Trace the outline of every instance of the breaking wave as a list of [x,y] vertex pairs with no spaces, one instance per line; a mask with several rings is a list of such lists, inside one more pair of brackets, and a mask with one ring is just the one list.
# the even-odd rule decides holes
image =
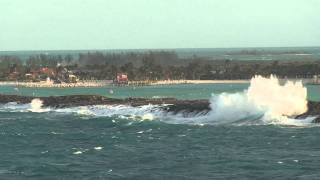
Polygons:
[[301,81],[296,82],[288,81],[283,85],[281,85],[276,77],[272,76],[269,78],[265,78],[261,76],[256,76],[251,79],[249,88],[245,91],[240,93],[234,93],[232,94],[224,93],[212,96],[210,105],[213,110],[208,113],[205,122],[213,120],[219,123],[226,123],[242,121],[248,121],[253,124],[255,119],[260,123],[266,123],[298,125],[302,125],[310,122],[315,118],[299,119],[294,119],[294,117],[307,111],[307,90],[303,85]]
[[294,117],[307,111],[307,89],[303,86],[302,82],[295,82],[287,81],[285,84],[281,85],[276,77],[272,76],[268,78],[260,76],[256,76],[251,79],[249,88],[243,92],[231,93],[213,94],[210,100],[211,111],[207,112],[191,113],[180,113],[176,114],[164,112],[163,106],[153,105],[148,105],[136,107],[121,105],[116,106],[106,105],[85,106],[59,109],[49,108],[43,109],[41,100],[35,99],[29,104],[19,105],[15,103],[10,103],[0,106],[0,111],[19,112],[33,112],[37,113],[50,112],[76,114],[80,116],[109,117],[115,117],[133,120],[159,120],[167,123],[180,124],[194,124],[198,125],[211,124],[229,124],[242,125],[271,124],[277,124],[301,126],[308,125],[313,121],[314,117],[302,119],[294,119]]

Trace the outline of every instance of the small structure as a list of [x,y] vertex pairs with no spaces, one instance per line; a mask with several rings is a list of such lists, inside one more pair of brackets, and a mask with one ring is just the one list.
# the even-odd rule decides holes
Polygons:
[[125,73],[117,73],[116,82],[118,84],[128,84],[128,75]]
[[46,67],[40,69],[40,73],[41,73],[47,76],[48,77],[50,77],[55,76],[55,72],[54,69]]
[[49,78],[51,77],[47,77],[45,82],[47,86],[48,85],[53,85],[54,82]]
[[25,77],[26,81],[32,82],[35,78],[33,74],[29,73],[25,74]]
[[319,84],[320,82],[319,83],[320,75],[314,75],[313,78],[313,82],[310,84]]
[[74,74],[69,74],[69,82],[72,83],[77,83],[78,81],[78,80],[77,76],[73,75]]

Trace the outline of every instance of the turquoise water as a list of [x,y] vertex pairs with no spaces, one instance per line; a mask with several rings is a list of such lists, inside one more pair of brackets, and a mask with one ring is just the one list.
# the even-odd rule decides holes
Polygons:
[[[229,93],[242,92],[248,88],[250,84],[199,84],[195,85],[189,84],[182,85],[171,85],[155,86],[133,87],[124,87],[110,86],[95,88],[32,88],[22,88],[16,89],[12,86],[0,86],[0,93],[5,94],[12,94],[32,96],[51,96],[70,95],[75,94],[79,95],[84,94],[99,95],[118,98],[135,97],[160,98],[158,97],[174,97],[180,99],[206,99],[210,98],[214,94],[219,94],[224,92]],[[307,85],[308,95],[308,99],[315,101],[320,101],[320,85]],[[112,90],[112,94],[109,92]]]
[[[120,98],[133,97],[146,97],[150,98],[165,97],[175,97],[181,99],[196,99],[209,98],[212,93],[233,92],[242,91],[248,87],[248,84],[232,84],[228,85],[224,84],[215,84],[191,85],[185,84],[187,85],[175,85],[155,86],[133,87],[124,87],[110,86],[94,88],[68,88],[64,89],[58,88],[19,88],[19,90],[15,90],[13,86],[0,86],[0,93],[7,94],[17,94],[31,96],[57,96],[61,95],[84,94],[102,95],[104,96]],[[109,92],[112,90],[112,94]]]
[[[319,126],[315,125],[297,126],[268,123],[251,123],[257,121],[245,120],[240,123],[213,124],[207,123],[186,123],[198,119],[198,115],[182,120],[178,117],[157,115],[153,120],[142,118],[145,113],[153,112],[149,106],[140,108],[103,106],[83,107],[60,109],[43,109],[43,111],[33,111],[30,105],[7,104],[0,106],[0,179],[150,179],[166,179],[183,180],[204,179],[318,179],[320,175],[318,166],[320,162]],[[0,93],[42,96],[78,94],[97,94],[122,98],[130,96],[143,97],[175,97],[181,99],[191,99],[210,98],[212,93],[218,94],[224,92],[240,92],[247,88],[248,84],[206,84],[202,85],[183,85],[129,88],[123,87],[115,87],[64,89],[33,89],[21,88],[17,91],[12,87],[0,87]],[[319,92],[319,86],[308,86],[308,99],[320,101]],[[230,116],[231,112],[225,112],[224,117]],[[114,93],[110,94],[111,88]]]

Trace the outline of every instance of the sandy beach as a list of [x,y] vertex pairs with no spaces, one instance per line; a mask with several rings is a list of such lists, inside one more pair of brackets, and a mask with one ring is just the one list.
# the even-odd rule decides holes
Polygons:
[[102,87],[108,85],[110,85],[112,82],[105,80],[106,81],[101,80],[98,81],[80,81],[76,83],[62,83],[56,84],[52,82],[43,81],[39,82],[14,82],[10,81],[6,82],[0,82],[0,86],[12,86],[30,88],[64,88],[83,87]]
[[241,83],[248,83],[251,81],[249,80],[162,80],[164,81],[160,81],[152,82],[151,85],[162,85],[179,84],[216,84],[220,83],[224,84]]
[[[13,86],[29,88],[62,88],[85,87],[101,87],[105,86],[114,85],[113,84],[112,80],[97,80],[95,81],[80,81],[76,83],[65,83],[55,84],[51,82],[41,81],[43,82],[22,82],[4,81],[0,82],[0,86]],[[184,84],[246,84],[251,83],[249,79],[245,80],[172,80],[150,81],[129,81],[127,85],[130,86],[137,86],[141,85],[146,86],[169,85]],[[284,83],[288,80],[295,82],[300,81],[304,84],[313,83],[313,79],[279,79],[280,83]],[[126,84],[123,85],[126,86]]]

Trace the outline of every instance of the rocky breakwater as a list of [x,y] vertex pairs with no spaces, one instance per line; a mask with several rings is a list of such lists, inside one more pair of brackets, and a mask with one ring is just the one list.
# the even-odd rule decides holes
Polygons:
[[[160,106],[163,110],[173,114],[180,113],[184,114],[195,113],[201,113],[205,114],[211,110],[210,104],[208,100],[180,100],[173,98],[157,98],[153,99],[143,98],[127,98],[123,99],[111,98],[102,96],[94,95],[78,95],[62,96],[40,97],[35,97],[12,95],[0,95],[0,104],[4,104],[14,102],[21,104],[25,104],[30,103],[33,99],[38,98],[43,102],[43,107],[50,107],[59,108],[79,106],[98,105],[126,105],[135,107],[139,106],[152,104],[153,105],[167,105],[165,106]],[[317,118],[313,121],[316,123],[320,123],[320,102],[316,102],[308,101],[308,111],[300,115],[296,116],[296,118],[304,118],[312,116]]]
[[61,96],[39,97],[22,96],[14,95],[0,95],[0,104],[4,104],[12,102],[15,102],[19,104],[25,104],[29,103],[34,99],[38,98],[43,102],[43,106],[46,107],[60,108],[80,106],[97,105],[126,105],[135,107],[139,106],[152,104],[153,105],[167,105],[160,107],[165,111],[173,113],[197,113],[201,112],[204,113],[209,112],[210,108],[208,100],[180,100],[173,98],[154,98],[150,99],[146,98],[127,98],[123,99],[111,98],[95,95],[79,95]]
[[308,103],[308,111],[300,115],[296,116],[296,118],[300,119],[312,116],[315,117],[316,117],[313,122],[318,123],[320,123],[320,102],[316,102],[310,101]]

